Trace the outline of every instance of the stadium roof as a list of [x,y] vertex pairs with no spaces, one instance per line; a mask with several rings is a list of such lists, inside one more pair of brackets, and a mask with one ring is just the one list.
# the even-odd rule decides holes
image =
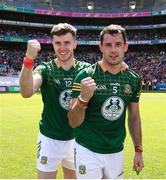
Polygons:
[[[28,0],[24,0],[24,4],[22,0],[0,0],[0,5],[14,6],[19,7],[23,7],[35,9],[47,9],[63,11],[82,12],[87,12],[92,11],[98,13],[111,13],[124,12],[128,12],[131,10],[129,5],[131,1],[133,2],[134,1],[136,5],[134,11],[138,12],[160,10],[166,10],[166,0]],[[93,3],[94,7],[95,8],[90,9],[89,11],[88,6],[89,3]]]

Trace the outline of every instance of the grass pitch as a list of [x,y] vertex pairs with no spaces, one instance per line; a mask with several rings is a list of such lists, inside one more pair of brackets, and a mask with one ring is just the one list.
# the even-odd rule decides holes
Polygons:
[[[40,118],[40,114],[42,110],[42,103],[41,98],[39,94],[34,95],[31,99],[23,99],[20,94],[1,93],[0,96],[0,179],[6,179],[10,178],[21,179],[32,179],[36,178],[36,146],[38,131],[38,123]],[[133,153],[134,155],[133,146],[128,132],[127,135],[125,145],[125,178],[129,179],[162,179],[166,178],[166,93],[142,93],[140,104],[141,114],[142,120],[143,142],[144,152],[143,154],[145,167],[138,177],[135,172],[132,171]],[[62,178],[62,172],[60,167],[59,169],[58,178]]]

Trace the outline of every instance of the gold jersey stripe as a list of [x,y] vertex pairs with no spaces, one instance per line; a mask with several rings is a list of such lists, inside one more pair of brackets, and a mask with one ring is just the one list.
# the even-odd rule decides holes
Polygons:
[[82,87],[73,85],[72,87],[75,88],[80,88]]
[[75,86],[74,86],[71,88],[81,89],[81,87]]
[[78,83],[74,82],[76,83],[72,83],[75,85],[79,85],[80,86],[82,84]]
[[82,90],[80,89],[72,88],[74,89],[71,90],[80,91]]
[[82,86],[78,85],[73,84],[73,87],[80,87]]

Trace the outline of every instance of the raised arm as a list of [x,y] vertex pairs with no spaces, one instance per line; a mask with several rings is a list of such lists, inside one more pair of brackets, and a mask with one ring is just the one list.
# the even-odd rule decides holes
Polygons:
[[42,78],[41,74],[37,74],[33,75],[33,67],[34,61],[36,58],[40,49],[41,49],[40,44],[37,40],[29,40],[27,45],[26,58],[25,56],[24,61],[22,69],[19,77],[20,91],[23,97],[27,98],[32,96],[38,89],[41,86],[42,82]]
[[82,124],[84,120],[85,116],[85,111],[87,107],[87,105],[89,101],[92,97],[96,88],[96,84],[92,78],[91,77],[87,77],[81,81],[81,87],[80,96],[79,96],[76,98],[72,99],[70,106],[70,109],[68,113],[69,123],[72,128],[74,128]]
[[128,124],[131,137],[134,145],[135,151],[135,153],[133,165],[133,170],[140,172],[144,166],[143,162],[142,153],[142,138],[141,121],[139,109],[139,103],[130,103],[128,107]]

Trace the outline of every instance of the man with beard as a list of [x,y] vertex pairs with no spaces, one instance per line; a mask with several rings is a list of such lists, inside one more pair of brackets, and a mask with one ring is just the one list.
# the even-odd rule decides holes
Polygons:
[[126,134],[125,123],[126,110],[128,107],[128,121],[130,133],[133,141],[135,153],[133,164],[133,170],[139,172],[143,169],[142,146],[142,141],[141,122],[139,110],[139,101],[141,86],[141,80],[138,74],[129,69],[125,71],[121,72],[121,67],[124,59],[124,55],[128,48],[128,45],[126,39],[125,29],[118,25],[110,25],[103,29],[100,34],[100,42],[99,47],[103,55],[101,61],[81,71],[76,77],[73,84],[72,98],[70,108],[68,115],[69,123],[75,130],[76,150],[75,154],[76,164],[76,175],[78,179],[119,179],[123,178],[124,170],[124,163],[123,156],[124,142]]

